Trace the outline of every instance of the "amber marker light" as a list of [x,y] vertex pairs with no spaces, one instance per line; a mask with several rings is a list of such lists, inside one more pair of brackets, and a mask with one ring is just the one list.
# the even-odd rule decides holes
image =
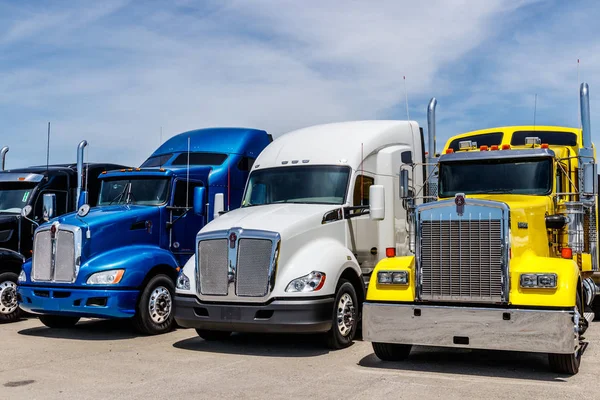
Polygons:
[[495,150],[499,150],[499,149],[498,145],[492,145],[490,148],[490,150],[494,151]]
[[503,144],[501,148],[503,150],[510,150],[511,148],[510,144]]
[[386,248],[386,257],[391,258],[396,256],[396,248]]
[[481,146],[480,147],[480,151],[486,151],[488,150],[488,146],[487,145],[483,145]]
[[544,143],[539,146],[543,149],[548,149],[549,147],[550,146],[546,143]]
[[452,148],[448,148],[447,150],[446,148],[445,154],[450,154],[454,153],[454,150]]
[[561,257],[565,259],[572,259],[572,249],[570,248],[562,248],[561,253]]

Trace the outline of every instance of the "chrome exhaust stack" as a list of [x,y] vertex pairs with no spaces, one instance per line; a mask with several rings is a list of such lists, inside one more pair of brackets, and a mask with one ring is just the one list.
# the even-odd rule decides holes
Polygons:
[[80,204],[80,198],[83,188],[83,175],[84,173],[83,168],[84,152],[84,148],[89,144],[85,139],[79,143],[77,150],[77,183],[76,200],[76,204],[78,208]]
[[1,171],[3,171],[5,170],[5,166],[6,154],[9,150],[9,148],[8,146],[4,146],[0,151],[1,167]]
[[427,170],[426,183],[426,197],[425,202],[433,201],[437,199],[438,191],[438,181],[436,171],[437,158],[436,155],[436,118],[435,113],[436,111],[437,101],[435,97],[430,100],[427,110],[428,138],[428,156],[426,161],[427,165],[426,172]]
[[598,252],[598,235],[596,219],[597,207],[598,183],[597,166],[595,162],[593,147],[592,149],[589,95],[589,85],[585,82],[580,85],[580,107],[582,134],[582,143],[583,147],[579,152],[578,157],[579,177],[579,200],[584,206],[584,211],[585,225],[584,234],[585,252],[591,254],[592,267],[593,271],[599,271]]

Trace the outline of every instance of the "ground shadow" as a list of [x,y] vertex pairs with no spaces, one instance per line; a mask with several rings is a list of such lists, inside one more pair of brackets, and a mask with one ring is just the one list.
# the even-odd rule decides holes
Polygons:
[[141,336],[133,328],[131,321],[114,319],[115,320],[91,320],[81,321],[71,328],[63,329],[50,328],[43,326],[25,329],[18,332],[20,335],[75,340],[98,340],[96,341],[129,339]]
[[226,340],[222,341],[206,341],[199,337],[195,337],[179,341],[173,345],[175,348],[194,351],[228,354],[234,354],[254,356],[281,357],[313,357],[325,354],[330,352],[322,335],[272,334],[248,334],[236,333]]
[[358,365],[367,368],[371,368],[420,372],[428,372],[493,377],[556,382],[566,382],[569,376],[550,372],[546,354],[483,350],[425,347],[417,347],[412,350],[408,360],[400,362],[383,362],[372,353],[359,361]]

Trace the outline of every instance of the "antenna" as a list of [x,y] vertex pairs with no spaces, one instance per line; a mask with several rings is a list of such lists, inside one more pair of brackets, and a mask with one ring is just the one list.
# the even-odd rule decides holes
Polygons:
[[190,146],[191,138],[192,137],[188,136],[188,142],[187,161],[187,174],[186,193],[186,209],[190,208],[189,207],[189,182],[190,162]]
[[47,137],[47,173],[49,169],[49,163],[50,141],[50,122],[48,122]]
[[537,94],[536,92],[534,99],[534,111],[533,120],[534,132],[536,128],[536,119],[537,101]]
[[409,111],[408,99],[407,95],[406,82],[406,78],[407,77],[403,76],[404,88],[405,96],[406,112],[407,116],[407,120],[410,120]]

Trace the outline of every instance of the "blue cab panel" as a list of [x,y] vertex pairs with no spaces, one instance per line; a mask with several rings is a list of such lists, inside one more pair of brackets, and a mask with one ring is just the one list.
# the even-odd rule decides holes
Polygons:
[[213,218],[215,194],[223,194],[226,211],[239,207],[251,166],[258,155],[273,140],[265,131],[245,128],[212,128],[184,132],[166,141],[138,168],[126,168],[104,172],[99,177],[101,185],[96,205],[86,212],[66,214],[40,226],[35,233],[32,258],[26,261],[19,279],[18,300],[22,309],[40,315],[41,321],[50,326],[61,326],[80,317],[133,318],[142,332],[152,334],[166,332],[172,325],[172,299],[175,280],[179,270],[194,253],[196,233]]

